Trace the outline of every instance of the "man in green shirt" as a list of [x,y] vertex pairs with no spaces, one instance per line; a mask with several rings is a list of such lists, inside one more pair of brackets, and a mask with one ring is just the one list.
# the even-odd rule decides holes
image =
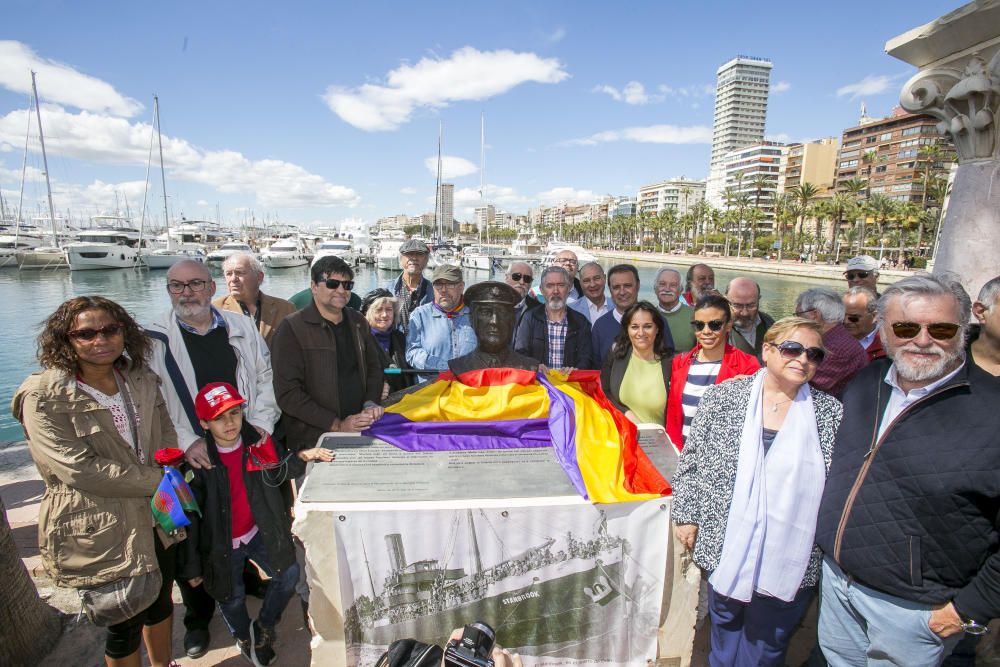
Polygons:
[[682,282],[681,274],[677,270],[667,267],[663,267],[657,272],[654,283],[654,292],[658,301],[658,308],[668,325],[674,343],[675,353],[685,352],[693,348],[696,342],[693,330],[690,323],[693,318],[693,310],[691,306],[687,305],[680,299]]

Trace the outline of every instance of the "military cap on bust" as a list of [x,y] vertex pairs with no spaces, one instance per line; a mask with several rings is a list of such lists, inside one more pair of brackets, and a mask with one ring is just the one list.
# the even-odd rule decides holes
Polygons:
[[512,307],[517,305],[520,301],[520,295],[511,287],[504,282],[494,281],[486,281],[474,285],[466,289],[462,300],[472,308],[477,304],[496,303],[506,304]]

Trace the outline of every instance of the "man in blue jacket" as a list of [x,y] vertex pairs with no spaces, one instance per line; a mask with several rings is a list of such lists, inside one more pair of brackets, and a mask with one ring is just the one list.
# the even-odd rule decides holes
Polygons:
[[539,360],[550,369],[596,369],[593,361],[590,325],[585,316],[567,307],[567,298],[572,285],[572,278],[566,270],[558,266],[550,266],[542,271],[540,285],[545,300],[544,307],[529,310],[522,319],[515,334],[514,348],[517,352]]
[[[439,265],[433,270],[432,279],[434,301],[419,307],[412,313],[406,340],[406,360],[415,369],[427,369],[434,372],[447,370],[448,361],[476,350],[477,339],[470,320],[470,311],[463,301],[464,281],[461,269],[453,265]],[[421,375],[422,380],[433,379],[434,375]]]
[[1000,383],[965,357],[964,338],[969,321],[970,299],[960,285],[946,277],[918,274],[893,284],[878,301],[878,319],[888,358],[876,360],[858,373],[843,393],[844,412],[819,513],[816,540],[824,552],[819,642],[830,665],[940,665],[964,633],[982,633],[990,619],[1000,616],[1000,410]]

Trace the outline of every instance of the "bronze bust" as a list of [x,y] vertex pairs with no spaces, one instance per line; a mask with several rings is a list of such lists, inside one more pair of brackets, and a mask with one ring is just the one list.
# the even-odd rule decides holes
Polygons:
[[497,281],[487,281],[470,286],[465,292],[462,300],[470,307],[470,320],[477,337],[477,347],[475,351],[449,361],[449,369],[457,375],[470,371],[486,368],[511,368],[537,371],[539,364],[537,360],[515,352],[511,346],[515,321],[515,307],[520,300],[520,295],[506,283]]

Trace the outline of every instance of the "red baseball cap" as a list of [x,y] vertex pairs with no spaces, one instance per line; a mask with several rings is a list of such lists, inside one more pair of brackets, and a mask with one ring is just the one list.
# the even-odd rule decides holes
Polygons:
[[205,385],[199,392],[195,400],[195,409],[196,415],[200,420],[209,421],[213,420],[223,413],[235,406],[246,403],[234,386],[227,383],[219,382]]

